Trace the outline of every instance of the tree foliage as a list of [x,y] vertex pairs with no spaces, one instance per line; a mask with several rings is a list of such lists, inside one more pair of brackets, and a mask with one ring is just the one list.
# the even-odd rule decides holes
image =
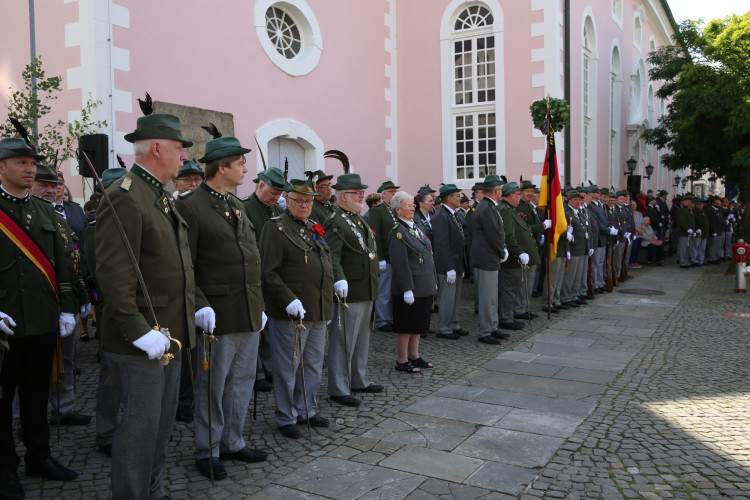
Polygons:
[[664,165],[672,170],[690,168],[694,179],[712,171],[728,184],[739,185],[743,193],[747,193],[750,183],[748,176],[750,169],[750,56],[750,12],[743,15],[732,15],[703,25],[698,21],[683,21],[673,37],[674,44],[660,48],[649,55],[650,79],[663,81],[663,85],[655,94],[668,102],[666,114],[659,118],[657,127],[646,131],[643,136],[645,141],[667,151],[662,157]]
[[[107,125],[106,121],[94,120],[94,110],[101,101],[94,101],[90,94],[82,109],[80,120],[68,122],[59,119],[46,122],[35,134],[33,130],[34,117],[40,120],[54,111],[54,105],[62,90],[62,76],[47,76],[42,67],[41,57],[36,57],[32,63],[26,66],[22,74],[24,89],[10,89],[11,93],[7,110],[8,118],[0,126],[0,137],[18,136],[18,133],[10,122],[10,118],[16,118],[26,127],[32,140],[37,146],[39,153],[45,156],[50,163],[56,158],[61,162],[73,157],[80,136],[97,132],[99,128]],[[33,79],[37,80],[34,92]]]
[[550,98],[548,103],[548,99],[542,99],[534,101],[529,108],[535,128],[544,132],[544,128],[546,123],[546,118],[547,106],[549,103],[550,108],[551,122],[553,130],[557,132],[562,132],[564,127],[570,124],[570,106],[564,99]]

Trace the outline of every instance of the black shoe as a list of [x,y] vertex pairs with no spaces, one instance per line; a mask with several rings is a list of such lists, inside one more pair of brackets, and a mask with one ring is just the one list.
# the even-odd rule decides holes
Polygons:
[[268,392],[272,391],[273,387],[271,383],[266,379],[262,379],[258,379],[255,381],[254,388],[256,392]]
[[427,333],[431,334],[435,334],[436,332],[437,331],[431,328],[428,328],[428,332]]
[[437,314],[439,311],[439,306],[437,305],[433,305],[431,312],[435,314]]
[[664,266],[664,264],[660,261],[658,261],[654,264],[657,266]]
[[90,340],[90,336],[88,332],[82,332],[80,336],[80,340],[83,342],[86,342]]
[[[86,415],[81,414],[74,412],[72,412],[66,415],[60,417],[60,424],[63,425],[78,426],[87,425],[91,422],[91,417]],[[54,417],[49,420],[50,425],[56,425],[58,420]]]
[[437,333],[436,336],[438,338],[454,340],[460,339],[460,335],[453,333],[447,333],[449,334],[441,333]]
[[489,334],[496,339],[505,339],[510,338],[510,334],[509,334],[498,329],[495,329]]
[[[310,425],[314,427],[329,427],[329,420],[319,415],[315,414],[309,420]],[[308,421],[297,417],[297,425],[305,425]]]
[[227,478],[227,473],[223,464],[220,459],[213,457],[215,458],[205,458],[196,460],[196,465],[200,473],[207,478],[211,478],[211,465],[213,468],[213,478],[216,480],[221,480]]
[[295,424],[288,424],[280,427],[279,426],[279,430],[283,436],[293,439],[297,439],[301,437],[301,432]]
[[189,407],[178,407],[176,414],[176,420],[187,423],[193,422],[194,416],[193,409]]
[[459,328],[460,329],[453,330],[453,334],[455,334],[461,336],[465,336],[469,335],[469,331]]
[[492,336],[490,335],[485,335],[487,336],[480,337],[478,338],[478,342],[479,342],[492,345],[496,345],[500,344],[500,341],[499,341]]
[[525,313],[518,314],[514,316],[517,319],[521,319],[526,320],[533,319],[538,316],[532,313],[528,312],[523,312]]
[[[550,308],[549,312],[553,314],[555,313],[559,313],[559,309],[553,306],[553,307]],[[545,313],[547,312],[547,308],[545,307],[542,308],[542,309]]]
[[575,301],[570,301],[568,302],[563,302],[563,305],[569,307],[577,307],[581,306]]
[[261,462],[266,461],[268,456],[266,452],[255,450],[246,446],[236,452],[220,453],[220,459],[231,459],[238,460],[250,463]]
[[579,305],[586,305],[587,303],[587,301],[579,298],[573,301],[573,302],[578,304]]
[[510,330],[522,330],[524,326],[522,322],[514,321],[510,320],[512,321],[503,321],[499,322],[498,327],[498,328],[502,328]]
[[61,464],[52,458],[49,457],[38,462],[26,462],[26,475],[30,477],[38,477],[40,476],[50,480],[65,481],[69,481],[75,479],[78,475],[78,473],[61,465]]
[[108,444],[106,445],[101,445],[98,447],[99,451],[106,455],[107,457],[111,458],[112,456],[112,444]]
[[393,332],[393,325],[392,323],[388,323],[379,327],[376,327],[376,329],[384,332]]
[[541,296],[542,294],[541,292],[537,291],[533,291],[531,295],[531,297],[536,298]]
[[370,384],[370,385],[364,388],[356,389],[352,389],[353,392],[376,393],[379,393],[384,391],[384,386],[377,384]]
[[7,469],[3,469],[0,473],[0,499],[16,500],[24,498],[24,491],[15,470]]
[[569,306],[564,303],[559,304],[561,305],[553,306],[560,310],[570,309],[568,308],[571,306]]
[[357,407],[361,404],[361,400],[357,399],[350,395],[331,395],[330,398],[333,401],[343,405],[353,407]]

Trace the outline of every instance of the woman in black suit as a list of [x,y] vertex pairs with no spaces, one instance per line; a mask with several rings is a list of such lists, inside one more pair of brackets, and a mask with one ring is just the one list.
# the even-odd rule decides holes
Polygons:
[[435,272],[430,240],[414,221],[415,204],[411,195],[402,191],[395,194],[391,200],[391,208],[396,216],[396,224],[389,234],[389,254],[393,272],[391,287],[394,331],[397,335],[397,357],[396,370],[408,373],[414,373],[434,366],[419,357],[419,345],[420,335],[427,333],[430,325],[431,305],[437,289]]

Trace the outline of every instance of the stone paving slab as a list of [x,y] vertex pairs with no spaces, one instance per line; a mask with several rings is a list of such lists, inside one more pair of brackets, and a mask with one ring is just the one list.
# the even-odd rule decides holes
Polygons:
[[504,415],[509,412],[512,408],[498,405],[471,401],[472,402],[434,396],[429,396],[406,408],[404,411],[442,418],[460,420],[485,425],[492,425]]
[[488,389],[483,392],[474,399],[477,401],[500,404],[511,407],[533,410],[548,413],[586,417],[593,409],[595,404],[591,402],[566,399],[560,399],[516,392],[504,391]]
[[584,418],[539,412],[530,410],[518,409],[514,409],[497,422],[494,427],[556,437],[565,438],[570,437],[578,426],[583,422]]
[[572,347],[587,348],[592,346],[596,341],[592,339],[587,339],[573,338],[568,336],[564,336],[549,334],[537,334],[527,340],[526,343],[535,342],[569,346]]
[[563,367],[547,364],[542,364],[530,362],[522,362],[496,359],[485,364],[483,368],[493,371],[527,375],[533,375],[546,377],[550,377],[561,370]]
[[434,396],[439,397],[463,400],[468,401],[472,401],[488,390],[486,388],[474,386],[456,385],[447,385],[434,393]]
[[532,482],[537,473],[535,470],[502,463],[492,462],[487,462],[474,473],[466,482],[468,484],[513,495],[517,495],[521,493],[528,484]]
[[560,438],[498,428],[483,427],[454,450],[457,454],[529,468],[544,466],[566,440]]
[[420,475],[428,476],[455,482],[463,482],[483,464],[482,460],[462,456],[442,451],[416,447],[406,446],[384,460],[379,465]]
[[455,420],[437,418],[403,412],[399,414],[398,418],[389,418],[363,434],[362,437],[380,441],[392,442],[406,445],[417,446],[440,450],[452,450],[476,430],[476,424]]
[[545,354],[551,356],[564,356],[583,359],[591,359],[608,362],[621,362],[628,363],[635,353],[630,353],[612,350],[592,348],[579,348],[562,345],[554,345],[539,343],[524,343],[523,347],[532,353]]
[[254,499],[263,500],[283,500],[292,498],[300,500],[311,500],[325,498],[332,498],[319,495],[307,493],[277,485],[271,485],[252,495]]
[[467,380],[476,385],[494,389],[520,392],[552,397],[574,399],[601,394],[605,390],[605,385],[563,379],[508,373],[500,373],[493,371],[480,369],[467,376]]
[[565,367],[556,373],[553,378],[568,380],[573,381],[588,382],[596,384],[605,384],[614,380],[617,375],[617,373],[609,371],[583,369],[579,368]]

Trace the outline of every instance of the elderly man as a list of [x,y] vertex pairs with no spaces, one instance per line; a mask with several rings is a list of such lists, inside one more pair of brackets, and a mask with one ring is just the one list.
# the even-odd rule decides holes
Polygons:
[[[244,216],[241,201],[229,191],[240,186],[247,171],[245,154],[251,152],[234,137],[223,136],[207,142],[205,156],[199,160],[205,167],[206,180],[195,189],[180,195],[175,207],[188,224],[188,237],[195,275],[195,324],[203,333],[203,340],[198,342],[198,360],[210,359],[210,368],[197,372],[195,395],[195,458],[199,472],[208,478],[223,479],[228,475],[220,459],[233,459],[245,462],[266,461],[267,453],[248,448],[243,437],[243,429],[255,379],[259,334],[264,325],[263,300],[260,284],[260,256],[251,222]],[[212,333],[219,339],[210,344]]]
[[502,181],[496,174],[486,176],[483,186],[484,198],[472,215],[471,230],[472,239],[470,259],[472,267],[472,274],[476,283],[478,300],[478,342],[494,345],[499,343],[498,339],[509,338],[508,334],[497,329],[498,319],[498,283],[501,264],[507,260],[509,254],[506,248],[503,223],[497,208],[500,199]]
[[[68,481],[77,478],[77,473],[63,466],[51,457],[47,416],[47,403],[57,334],[70,335],[75,327],[76,300],[73,294],[64,240],[56,227],[55,211],[49,203],[29,195],[27,191],[34,181],[37,160],[43,159],[20,138],[0,139],[0,174],[2,178],[0,189],[0,229],[7,234],[14,234],[17,238],[0,237],[0,261],[15,264],[0,275],[0,287],[13,292],[0,296],[0,330],[11,348],[5,352],[0,380],[3,396],[0,400],[0,493],[7,498],[23,498],[24,492],[16,472],[20,460],[15,450],[12,416],[12,404],[18,388],[20,412],[21,434],[25,447],[26,476],[42,476],[47,479]],[[47,260],[43,262],[29,257],[34,254],[43,255]]]
[[681,200],[680,206],[675,210],[675,225],[674,232],[677,238],[677,252],[680,266],[682,269],[691,267],[689,251],[690,241],[695,235],[694,231],[695,221],[690,198],[686,197]]
[[313,172],[306,172],[307,177],[313,182],[316,191],[320,194],[315,197],[311,217],[315,222],[322,225],[335,211],[335,207],[331,202],[333,191],[331,184],[333,175],[326,175],[321,169]]
[[204,173],[194,160],[185,160],[176,177],[173,181],[175,187],[175,191],[172,195],[176,197],[179,194],[191,191],[197,188],[203,181],[204,177]]
[[595,227],[592,243],[594,252],[591,258],[591,271],[593,286],[596,293],[603,293],[606,289],[606,280],[604,270],[606,256],[607,242],[609,234],[606,208],[601,200],[602,198],[601,189],[595,185],[591,185],[590,189],[592,196],[592,200],[586,208],[589,213],[589,217]]
[[321,381],[325,342],[326,324],[333,316],[333,273],[329,247],[322,240],[324,229],[310,220],[315,192],[310,181],[291,179],[285,188],[288,211],[264,225],[260,241],[263,289],[268,316],[271,347],[274,364],[274,380],[273,389],[276,406],[275,417],[281,434],[294,440],[302,435],[296,424],[307,424],[318,427],[327,427],[330,422],[316,413],[316,397]]
[[[526,273],[530,277],[527,283],[531,297],[535,297],[541,295],[541,283],[539,291],[536,289],[539,280],[543,280],[546,273],[545,266],[541,265],[546,261],[539,251],[544,236],[544,232],[548,225],[551,227],[551,222],[543,221],[533,201],[536,187],[531,181],[525,180],[520,184],[521,192],[521,197],[515,209],[521,218],[529,227],[532,231],[534,238],[537,243],[537,250],[540,254],[540,265],[530,266]],[[514,316],[519,319],[530,319],[535,316],[529,309],[529,303],[524,308],[525,296],[523,293],[516,298],[516,306],[514,310]]]
[[582,196],[578,191],[571,190],[567,195],[568,200],[565,209],[565,216],[567,225],[566,237],[570,247],[567,254],[568,268],[564,275],[561,299],[563,305],[572,306],[585,304],[585,300],[580,297],[580,286],[585,277],[587,271],[586,258],[591,247],[590,238],[584,216],[581,210]]
[[[187,234],[187,225],[174,208],[172,199],[163,186],[175,176],[186,158],[184,148],[193,144],[181,135],[181,125],[178,117],[167,114],[148,114],[138,119],[136,130],[124,138],[133,143],[136,161],[130,171],[111,185],[108,191],[113,207],[105,205],[99,210],[95,240],[97,280],[107,304],[101,320],[103,358],[125,402],[123,415],[113,437],[111,481],[112,498],[161,498],[167,493],[161,482],[165,470],[166,447],[169,440],[177,407],[181,356],[175,345],[160,329],[168,329],[172,337],[188,349],[194,345],[194,280]],[[149,296],[139,283],[123,239],[128,239]],[[174,359],[164,366],[160,361],[167,352],[174,352]],[[124,234],[118,229],[114,217],[120,218]]]
[[388,332],[393,331],[393,323],[391,299],[391,289],[392,269],[389,263],[388,248],[388,240],[390,232],[395,223],[395,217],[390,207],[390,200],[400,187],[395,185],[392,181],[386,181],[376,190],[383,196],[383,202],[370,210],[369,225],[375,233],[377,245],[377,255],[379,263],[379,295],[375,305],[375,327],[380,330]]
[[377,393],[384,390],[382,385],[370,383],[366,374],[371,331],[370,322],[374,301],[378,295],[378,268],[375,235],[360,215],[366,185],[362,185],[359,174],[350,173],[338,176],[337,183],[332,187],[337,191],[338,207],[334,215],[328,218],[325,226],[326,242],[330,249],[335,283],[334,290],[339,299],[334,306],[333,321],[329,327],[328,372],[328,391],[332,400],[343,405],[357,407],[362,401],[352,396],[351,392]]

